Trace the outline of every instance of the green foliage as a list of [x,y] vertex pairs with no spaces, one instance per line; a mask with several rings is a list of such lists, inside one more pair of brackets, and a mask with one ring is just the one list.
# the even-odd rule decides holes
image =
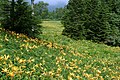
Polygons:
[[48,7],[48,3],[43,3],[45,2],[41,1],[40,2],[35,4],[34,7],[35,16],[39,18],[37,19],[46,19],[48,14],[48,10],[47,5]]
[[66,9],[64,8],[55,8],[57,9],[53,11],[49,11],[48,8],[48,6],[49,4],[42,1],[39,2],[34,5],[34,9],[35,15],[38,19],[49,20],[61,20],[61,18],[63,17],[63,13],[64,14]]
[[40,28],[40,27],[37,22],[35,18],[32,14],[32,11],[29,5],[27,4],[29,3],[27,3],[22,0],[19,0],[13,3],[11,3],[11,6],[14,6],[13,10],[10,6],[10,12],[9,10],[10,14],[6,13],[9,15],[6,15],[6,17],[4,21],[2,22],[2,26],[6,29],[13,30],[11,31],[16,31],[18,33],[23,33],[31,37],[36,37],[37,35],[37,34],[41,33]]
[[118,0],[108,0],[110,1],[102,0],[84,0],[86,1],[80,0],[70,0],[67,6],[67,11],[64,16],[62,20],[62,22],[65,28],[63,31],[63,35],[69,36],[70,37],[74,39],[83,39],[92,40],[96,42],[102,42],[106,44],[116,46],[120,46],[120,26],[120,9],[119,4],[120,6],[120,1]]
[[49,12],[48,17],[48,19],[55,20],[61,20],[63,16],[64,12],[65,14],[66,9],[64,8],[55,8],[57,9],[51,12]]
[[3,13],[4,15],[4,7],[7,3],[7,0],[0,0],[0,23],[3,19],[4,17]]

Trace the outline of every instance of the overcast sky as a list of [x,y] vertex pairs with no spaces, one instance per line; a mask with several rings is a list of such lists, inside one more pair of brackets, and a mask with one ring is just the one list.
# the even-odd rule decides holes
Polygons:
[[[49,3],[49,5],[55,5],[59,3],[63,3],[67,4],[68,2],[68,0],[35,0],[35,4],[36,3],[40,1],[43,1]],[[30,0],[24,0],[27,1],[32,1]]]

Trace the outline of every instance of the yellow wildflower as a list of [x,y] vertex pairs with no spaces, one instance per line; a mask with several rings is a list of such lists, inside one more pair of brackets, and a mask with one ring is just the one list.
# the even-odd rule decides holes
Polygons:
[[83,76],[87,77],[85,78],[90,78],[90,75],[86,73],[83,74]]
[[61,73],[62,69],[60,68],[58,68],[57,71],[57,73]]
[[70,73],[70,76],[75,77],[75,74],[74,73]]
[[21,68],[26,68],[26,66],[21,66]]
[[105,79],[101,76],[99,76],[100,78],[100,80],[104,80]]
[[96,73],[101,74],[101,71],[99,70],[96,71],[98,72]]
[[18,57],[16,57],[17,62],[20,58]]
[[24,73],[29,74],[32,72],[28,71]]
[[0,60],[2,60],[2,57],[0,55]]
[[79,76],[77,76],[75,77],[79,80],[81,80],[83,79]]
[[17,62],[21,63],[25,63],[27,61],[22,59],[21,59]]
[[16,75],[12,72],[8,72],[10,73],[8,74],[10,77],[14,77]]
[[71,76],[69,74],[68,76],[68,80],[73,80]]
[[35,67],[39,67],[38,63],[37,65],[36,63]]
[[12,71],[18,71],[18,67],[14,66],[12,67]]
[[4,55],[4,60],[7,60],[11,57],[9,55],[5,56],[7,55]]
[[47,43],[47,47],[49,48],[52,48],[52,43],[50,41],[48,45]]
[[4,64],[6,64],[5,60],[3,63]]
[[54,74],[53,71],[49,71],[48,75],[49,74],[51,76],[55,75]]
[[5,36],[5,40],[4,38],[5,41],[9,41],[7,37],[7,33]]
[[7,73],[8,71],[8,69],[6,68],[2,68],[2,71],[0,72],[4,72]]

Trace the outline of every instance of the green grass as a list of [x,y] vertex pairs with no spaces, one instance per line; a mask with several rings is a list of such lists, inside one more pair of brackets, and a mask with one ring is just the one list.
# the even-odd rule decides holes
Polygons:
[[40,40],[36,39],[32,39],[22,34],[17,34],[13,32],[7,31],[0,29],[0,80],[10,80],[8,79],[17,80],[111,80],[111,79],[115,80],[119,80],[120,78],[120,47],[112,47],[102,44],[100,44],[94,43],[90,41],[82,40],[76,41],[66,37],[66,36],[61,35],[63,29],[64,29],[60,21],[45,21],[42,23],[43,27],[42,28],[43,34],[40,34]]

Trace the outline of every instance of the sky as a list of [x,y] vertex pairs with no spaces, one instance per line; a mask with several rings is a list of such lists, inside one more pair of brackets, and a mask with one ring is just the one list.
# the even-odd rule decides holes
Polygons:
[[[45,2],[50,4],[48,5],[55,5],[59,3],[63,3],[67,4],[68,2],[68,0],[35,0],[34,2],[36,3],[40,1],[44,1]],[[30,1],[32,0],[28,0],[26,1]]]
[[35,0],[35,3],[41,1],[43,1],[49,3],[49,5],[55,5],[59,3],[63,3],[67,4],[68,2],[68,0]]

